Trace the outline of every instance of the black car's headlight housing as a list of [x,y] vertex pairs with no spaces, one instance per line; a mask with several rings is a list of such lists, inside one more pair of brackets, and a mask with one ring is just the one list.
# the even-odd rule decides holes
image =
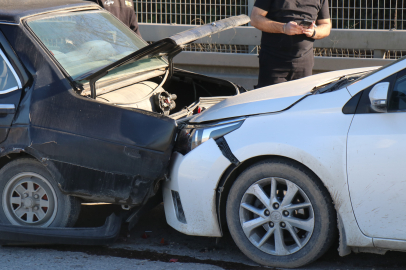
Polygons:
[[185,155],[186,154],[203,143],[212,138],[215,139],[219,138],[237,129],[241,126],[245,119],[246,118],[238,118],[234,119],[218,122],[208,124],[196,125],[188,125],[183,128],[180,132],[177,139],[174,150],[181,153]]

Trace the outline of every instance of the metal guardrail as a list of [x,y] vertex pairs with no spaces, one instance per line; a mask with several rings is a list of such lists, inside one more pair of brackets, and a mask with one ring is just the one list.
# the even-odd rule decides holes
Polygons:
[[[315,65],[312,73],[317,73],[335,70],[368,66],[381,66],[392,62],[394,60],[384,59],[385,52],[391,50],[405,50],[406,46],[406,31],[398,30],[394,31],[382,30],[355,30],[333,29],[329,37],[324,39],[315,41],[314,48],[327,48],[331,49],[338,48],[372,50],[374,58],[328,57],[315,57]],[[186,52],[184,51],[174,59],[175,66],[208,75],[228,79],[242,85],[248,89],[252,89],[257,82],[258,70],[258,61],[257,54],[231,53],[221,53],[200,51]],[[253,27],[237,27],[196,41],[195,43],[200,44],[212,45],[219,44],[229,44],[255,46],[260,45],[261,32]],[[140,23],[140,29],[145,40],[150,41],[155,41],[195,27],[190,25],[148,24]]]
[[[139,22],[150,23],[187,24],[198,25],[208,23],[229,17],[244,14],[249,15],[256,0],[134,0],[134,6],[139,18]],[[394,28],[400,30],[406,29],[406,5],[404,0],[328,0],[333,28],[340,29],[390,29]]]
[[[185,25],[199,25],[225,18],[242,14],[250,15],[256,0],[133,0],[135,9],[138,14],[139,22],[148,23],[155,23]],[[406,5],[404,0],[328,0],[333,29],[397,29],[399,30],[406,29]],[[246,44],[217,44],[196,43],[183,49],[186,51],[200,51],[234,53],[256,53],[261,49],[257,46],[250,46]],[[335,47],[334,49],[328,48],[317,48],[314,52],[314,56],[345,57],[368,58],[373,58],[375,54],[374,49],[365,49],[343,48]],[[394,50],[392,49],[385,52],[386,58],[391,59],[397,59],[406,55],[406,50]]]
[[[226,79],[241,85],[248,89],[253,89],[253,86],[257,84],[258,72],[258,59],[257,55],[251,54],[244,54],[232,53],[226,54],[222,53],[190,52],[183,52],[174,59],[175,67],[176,67],[207,75],[220,78]],[[315,57],[315,64],[313,70],[313,74],[335,70],[372,66],[382,66],[390,63],[394,60],[378,59],[373,58],[371,59],[342,58],[322,57]]]
[[[329,37],[314,42],[314,47],[319,48],[349,48],[381,50],[406,50],[406,30],[397,30],[393,31],[383,30],[358,30],[332,29]],[[218,33],[212,36],[197,40],[195,43],[230,44],[245,45],[260,45],[261,31],[253,27],[238,27]],[[150,41],[156,41],[183,31],[191,29],[197,26],[189,25],[152,24],[140,23],[140,27],[144,39]]]
[[[329,37],[315,42],[315,60],[314,73],[340,69],[367,66],[385,65],[395,59],[406,55],[406,31],[398,31],[406,28],[406,5],[404,0],[328,0],[333,29]],[[174,59],[178,67],[232,80],[250,89],[256,84],[258,69],[257,53],[261,35],[260,31],[249,26],[244,26],[218,34],[208,38],[200,40],[184,48],[184,52]],[[243,14],[250,15],[252,10],[255,0],[134,0],[135,11],[137,12],[143,38],[148,41],[155,41],[188,29],[192,27],[228,17]],[[399,29],[394,31],[388,29]]]

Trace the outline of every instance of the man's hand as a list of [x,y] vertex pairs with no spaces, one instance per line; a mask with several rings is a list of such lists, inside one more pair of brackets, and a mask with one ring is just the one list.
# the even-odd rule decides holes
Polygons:
[[312,25],[307,28],[303,28],[302,26],[303,31],[302,29],[303,34],[304,34],[308,37],[312,37],[314,33],[315,29],[314,27],[315,23],[314,20],[312,24]]
[[287,35],[297,35],[302,34],[304,33],[303,28],[296,23],[297,22],[292,21],[288,23],[284,26],[284,33]]
[[[303,34],[304,34],[308,37],[315,39],[321,39],[327,37],[330,33],[331,27],[331,23],[330,19],[320,19],[322,20],[317,20],[317,29],[315,29],[314,24],[315,26],[315,22],[307,29],[303,29]],[[313,37],[314,32],[316,32],[316,33]]]

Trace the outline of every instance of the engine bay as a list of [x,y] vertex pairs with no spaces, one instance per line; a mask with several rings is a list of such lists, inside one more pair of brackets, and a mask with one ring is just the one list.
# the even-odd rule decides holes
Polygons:
[[[203,111],[230,96],[233,96],[246,90],[227,81],[185,71],[177,70],[170,77],[167,71],[158,76],[153,77],[124,86],[117,84],[98,88],[96,98],[98,102],[108,103],[112,105],[128,108],[138,109],[161,114],[176,119],[189,116]],[[81,95],[89,97],[89,91],[83,91]]]
[[109,92],[96,96],[96,101],[111,103],[118,106],[128,107],[133,108],[145,110],[153,112],[161,112],[165,115],[169,115],[170,111],[176,108],[176,104],[175,101],[177,97],[175,94],[171,94],[167,92],[158,84],[152,81],[144,81],[138,83]]

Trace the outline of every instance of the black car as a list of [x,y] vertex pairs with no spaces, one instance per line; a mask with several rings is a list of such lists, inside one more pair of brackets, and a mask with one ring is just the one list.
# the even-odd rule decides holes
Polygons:
[[230,82],[174,68],[172,58],[181,51],[184,45],[205,36],[246,23],[250,20],[244,15],[230,18],[184,32],[149,45],[112,15],[91,2],[75,0],[28,0],[2,5],[0,12],[0,185],[0,221],[8,231],[17,224],[42,231],[37,227],[71,227],[78,218],[81,202],[102,202],[122,205],[126,208],[138,209],[159,192],[161,182],[165,179],[177,134],[177,125],[189,117],[230,96],[236,95],[246,90]]

